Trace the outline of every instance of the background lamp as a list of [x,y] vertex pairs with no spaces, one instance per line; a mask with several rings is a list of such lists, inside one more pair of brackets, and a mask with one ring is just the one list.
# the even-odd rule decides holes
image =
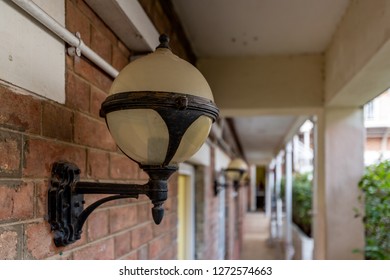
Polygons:
[[[222,173],[217,175],[218,178],[214,181],[214,189],[215,195],[217,195],[222,187],[226,187],[228,185],[225,183],[226,179],[232,181],[235,189],[237,191],[241,180],[247,172],[248,170],[248,166],[246,162],[240,158],[236,158],[231,161],[226,169],[221,170]],[[221,182],[221,178],[220,180],[221,175],[224,175],[223,182]]]
[[[110,94],[102,104],[100,114],[105,119],[110,132],[120,150],[128,157],[137,163],[149,176],[149,180],[145,185],[86,182],[79,182],[80,169],[73,164],[66,162],[57,162],[53,164],[48,200],[49,212],[49,222],[54,233],[54,241],[57,246],[64,246],[80,239],[83,224],[91,212],[105,202],[112,200],[131,197],[137,198],[141,194],[148,196],[153,203],[152,214],[156,225],[161,222],[164,212],[162,205],[167,198],[167,182],[169,178],[178,168],[178,163],[185,161],[198,151],[207,138],[213,122],[217,119],[219,111],[213,101],[212,93],[207,82],[200,72],[193,66],[172,53],[168,46],[169,38],[165,35],[160,35],[160,44],[153,53],[132,62],[123,69],[114,81],[110,90]],[[84,209],[83,194],[114,194],[97,201]]]
[[239,182],[244,174],[248,170],[248,166],[245,161],[240,158],[234,158],[229,164],[227,169],[225,169],[225,172],[228,179],[234,182]]

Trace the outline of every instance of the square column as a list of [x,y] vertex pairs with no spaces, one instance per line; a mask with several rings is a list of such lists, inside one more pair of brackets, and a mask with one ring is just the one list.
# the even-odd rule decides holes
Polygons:
[[364,249],[364,228],[361,218],[354,218],[356,208],[363,212],[363,205],[358,201],[358,197],[361,193],[358,187],[358,183],[364,172],[364,154],[365,132],[363,116],[363,110],[359,108],[327,108],[317,116],[315,135],[315,164],[313,206],[314,259],[363,259],[363,254],[352,252],[356,249]]
[[275,184],[275,159],[273,159],[270,164],[267,171],[267,175],[266,198],[266,215],[269,220],[269,235],[268,244],[272,244],[276,238],[276,207]]
[[275,185],[276,207],[276,235],[278,240],[281,240],[283,236],[283,203],[281,195],[282,172],[282,167],[283,161],[284,151],[280,151],[277,157],[276,157],[275,178]]
[[285,213],[286,211],[285,218],[286,223],[285,228],[286,231],[285,236],[285,259],[290,261],[293,257],[294,253],[293,241],[292,236],[292,181],[293,181],[292,177],[293,173],[292,166],[293,162],[292,157],[292,145],[290,141],[286,146],[285,169]]

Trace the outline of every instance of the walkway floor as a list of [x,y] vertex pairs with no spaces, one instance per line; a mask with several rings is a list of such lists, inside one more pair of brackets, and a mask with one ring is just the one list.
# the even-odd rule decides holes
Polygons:
[[277,244],[271,245],[267,242],[269,234],[269,220],[263,212],[249,212],[245,214],[244,223],[244,227],[243,231],[244,233],[242,250],[240,259],[245,260],[278,260],[282,259],[282,253],[280,249]]

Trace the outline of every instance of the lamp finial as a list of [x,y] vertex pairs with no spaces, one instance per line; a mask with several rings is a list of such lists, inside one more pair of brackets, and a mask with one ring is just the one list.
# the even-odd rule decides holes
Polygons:
[[158,45],[156,49],[161,48],[166,48],[170,49],[169,42],[170,40],[168,35],[166,34],[161,34],[159,38],[159,40],[160,44]]

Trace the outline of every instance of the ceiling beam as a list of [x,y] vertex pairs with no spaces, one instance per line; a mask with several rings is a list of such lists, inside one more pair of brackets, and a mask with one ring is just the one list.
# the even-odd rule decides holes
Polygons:
[[[183,46],[185,48],[187,57],[189,62],[195,65],[197,60],[197,58],[193,50],[189,40],[184,30],[181,22],[175,10],[171,0],[159,0],[159,2],[165,14],[170,21],[170,22],[173,26],[173,31],[174,29],[179,40]],[[173,34],[169,34],[167,35],[171,35]],[[166,32],[168,31],[163,31]]]
[[125,44],[130,49],[136,52],[149,52],[154,50],[154,49],[159,43],[158,39],[159,35],[155,27],[138,1],[112,0],[86,0],[87,3],[99,16],[115,33]]

